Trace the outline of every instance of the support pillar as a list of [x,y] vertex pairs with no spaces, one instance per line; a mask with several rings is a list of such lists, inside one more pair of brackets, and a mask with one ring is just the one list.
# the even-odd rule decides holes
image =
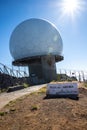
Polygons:
[[57,77],[56,72],[56,67],[55,60],[55,56],[47,55],[49,56],[43,56],[41,57],[42,67],[42,71],[44,79],[48,82],[53,81],[51,80],[56,80]]

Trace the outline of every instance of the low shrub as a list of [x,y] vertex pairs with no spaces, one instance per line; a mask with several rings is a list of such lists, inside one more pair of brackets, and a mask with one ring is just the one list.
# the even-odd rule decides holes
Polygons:
[[6,113],[2,111],[1,113],[0,111],[0,116],[4,116],[5,114]]
[[46,87],[44,87],[40,89],[39,88],[38,93],[46,93]]
[[38,110],[39,107],[37,105],[33,105],[31,108],[32,111]]
[[87,89],[87,82],[84,82],[84,87],[86,87]]
[[29,84],[25,83],[23,83],[24,88],[30,87],[29,86]]

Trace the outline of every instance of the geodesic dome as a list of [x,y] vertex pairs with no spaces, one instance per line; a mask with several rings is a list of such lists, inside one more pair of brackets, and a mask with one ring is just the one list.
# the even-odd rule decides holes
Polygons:
[[15,61],[16,60],[37,56],[50,55],[50,54],[53,55],[57,55],[61,56],[62,55],[62,51],[63,47],[62,39],[56,27],[51,23],[45,20],[41,19],[31,18],[33,19],[26,20],[18,25],[14,30],[11,36],[10,41],[10,50],[11,54]]

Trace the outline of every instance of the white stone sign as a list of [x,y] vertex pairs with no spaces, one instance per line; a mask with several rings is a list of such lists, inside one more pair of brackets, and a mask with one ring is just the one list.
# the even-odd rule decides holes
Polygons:
[[65,95],[69,95],[78,96],[79,92],[78,93],[78,88],[77,83],[69,82],[67,83],[62,83],[52,84],[48,84],[47,87],[46,95],[48,96],[49,95],[54,95],[55,96],[60,95],[58,96]]

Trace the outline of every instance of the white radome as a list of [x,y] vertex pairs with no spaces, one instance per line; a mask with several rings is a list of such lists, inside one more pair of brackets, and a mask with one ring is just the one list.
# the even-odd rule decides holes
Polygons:
[[21,58],[26,58],[34,56],[39,56],[52,54],[53,55],[62,55],[62,52],[63,46],[61,37],[56,27],[51,23],[45,20],[41,19],[32,18],[32,19],[27,20],[19,24],[14,30],[11,36],[10,41],[10,50],[11,54],[14,59],[14,60],[23,59]]

